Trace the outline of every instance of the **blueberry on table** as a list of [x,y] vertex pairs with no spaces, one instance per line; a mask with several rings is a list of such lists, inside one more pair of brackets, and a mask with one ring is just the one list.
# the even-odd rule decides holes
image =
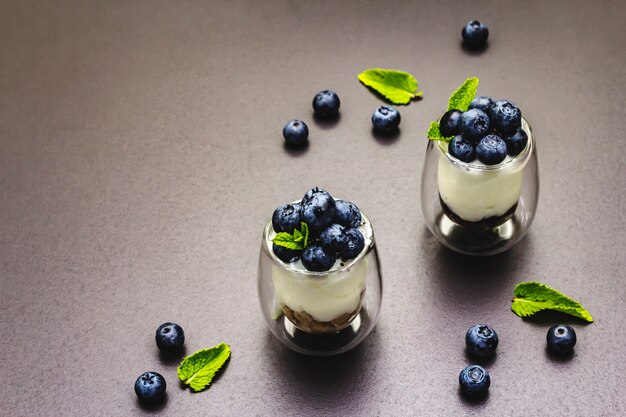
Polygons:
[[306,269],[317,272],[327,271],[334,265],[336,258],[334,255],[329,253],[319,246],[308,246],[303,252],[301,258],[302,262]]
[[475,20],[469,22],[463,27],[462,32],[462,37],[464,44],[468,47],[477,49],[478,48],[483,48],[486,44],[489,35],[489,31],[487,26],[479,21]]
[[510,156],[516,156],[520,154],[524,150],[526,146],[528,141],[528,137],[525,131],[521,128],[517,128],[517,129],[513,135],[503,137],[504,140],[507,146],[507,151]]
[[478,365],[470,365],[461,371],[459,378],[459,382],[461,390],[466,396],[475,398],[483,396],[487,393],[490,386],[490,377],[487,371],[482,367]]
[[477,108],[483,111],[488,114],[492,105],[494,104],[493,100],[490,97],[486,96],[478,96],[480,97],[475,97],[470,103],[468,109]]
[[463,113],[459,110],[453,109],[446,112],[441,118],[439,123],[440,127],[440,132],[442,137],[446,137],[455,136],[461,133],[460,126],[460,118]]
[[134,387],[135,392],[140,401],[147,404],[154,404],[163,400],[166,389],[166,382],[163,376],[156,372],[150,371],[151,372],[146,372],[139,376],[136,381]]
[[448,153],[452,156],[460,160],[460,161],[468,163],[473,161],[475,158],[475,149],[473,143],[463,138],[462,135],[456,135],[450,142],[448,146]]
[[301,147],[305,145],[308,141],[308,137],[309,133],[308,126],[302,121],[295,119],[289,122],[284,126],[283,131],[283,136],[287,145],[293,147]]
[[329,226],[322,231],[320,235],[320,241],[321,245],[327,252],[332,253],[336,253],[342,250],[345,246],[345,229],[342,225],[334,223]]
[[359,255],[363,249],[365,245],[365,241],[363,235],[358,229],[352,228],[345,230],[344,235],[345,236],[344,247],[340,254],[342,259],[352,259]]
[[485,324],[476,324],[467,331],[465,338],[467,351],[471,354],[478,357],[487,357],[493,355],[498,345],[498,337],[496,332],[489,326]]
[[285,247],[273,244],[272,249],[275,255],[282,261],[286,263],[296,262],[300,257],[303,251],[299,250],[292,250]]
[[155,336],[157,347],[164,353],[174,353],[180,351],[185,341],[185,335],[182,327],[175,323],[167,322],[160,325],[156,332]]
[[340,100],[338,96],[334,91],[328,90],[324,90],[315,95],[312,104],[313,108],[316,115],[323,118],[331,118],[337,116],[340,105]]
[[503,139],[497,135],[491,134],[482,138],[476,147],[476,156],[479,161],[487,165],[497,165],[505,159],[507,155],[507,146]]
[[577,340],[575,331],[571,326],[564,324],[559,324],[551,327],[547,333],[547,342],[549,350],[558,354],[565,354],[571,352],[575,345]]
[[474,142],[478,142],[482,138],[489,133],[491,126],[490,117],[483,111],[474,107],[474,109],[470,109],[462,113],[459,124],[461,132],[464,138]]
[[301,202],[302,219],[308,226],[311,232],[319,232],[334,221],[335,213],[335,201],[329,193],[319,188],[314,188],[306,193]]
[[342,200],[335,200],[335,221],[340,224],[346,227],[357,227],[360,225],[362,218],[361,213],[357,206],[354,203]]
[[493,126],[497,131],[499,133],[503,135],[509,135],[515,133],[516,129],[521,126],[521,110],[514,104],[506,100],[500,100],[493,104],[490,109],[490,115]]
[[291,234],[296,228],[299,230],[301,226],[301,207],[300,203],[296,203],[292,204],[288,204],[278,207],[274,212],[272,216],[272,225],[275,232],[286,232]]
[[373,114],[371,119],[373,124],[374,130],[380,133],[388,134],[396,131],[399,125],[401,120],[401,116],[397,109],[391,106],[384,105],[376,109]]

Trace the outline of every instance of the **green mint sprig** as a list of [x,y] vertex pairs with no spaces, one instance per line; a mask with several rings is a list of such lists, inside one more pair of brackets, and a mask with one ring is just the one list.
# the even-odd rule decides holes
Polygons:
[[544,284],[536,282],[521,282],[515,288],[514,293],[514,297],[511,308],[514,313],[521,317],[527,317],[543,310],[551,310],[560,312],[580,318],[588,322],[593,322],[593,318],[590,314],[581,304],[556,290]]
[[[469,105],[475,96],[479,82],[478,77],[472,77],[465,80],[465,81],[449,98],[447,110],[451,110],[456,109],[456,110],[465,111],[468,109]],[[445,137],[441,136],[439,124],[438,122],[432,122],[427,133],[428,140],[440,140],[448,142],[454,137]]]
[[207,388],[211,383],[215,375],[229,358],[231,353],[230,346],[224,343],[220,344],[211,348],[202,349],[184,358],[177,370],[178,377],[184,384],[189,386],[193,391],[198,392]]
[[305,222],[301,222],[301,230],[295,229],[292,235],[286,232],[282,232],[278,233],[271,241],[278,246],[281,246],[291,250],[304,250],[308,246],[308,242],[309,232],[308,226]]
[[388,69],[372,68],[364,71],[358,75],[358,79],[366,86],[378,92],[393,104],[407,104],[414,99],[422,96],[422,92],[417,92],[418,83],[414,76],[406,72],[397,70]]

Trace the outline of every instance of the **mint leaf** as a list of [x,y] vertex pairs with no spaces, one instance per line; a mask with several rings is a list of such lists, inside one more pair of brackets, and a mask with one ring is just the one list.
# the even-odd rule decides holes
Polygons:
[[[465,80],[465,81],[450,97],[447,110],[451,110],[456,109],[462,111],[467,110],[470,103],[473,99],[475,95],[479,81],[477,77],[472,77]],[[438,122],[432,122],[427,133],[428,140],[442,140],[448,142],[454,137],[442,137],[440,131],[440,126]]]
[[428,129],[427,135],[428,139],[433,140],[441,140],[447,142],[448,142],[454,137],[445,137],[441,136],[440,130],[440,126],[438,122],[431,122],[429,130]]
[[522,282],[517,285],[514,291],[514,297],[511,308],[514,313],[521,317],[527,317],[543,310],[553,310],[574,316],[582,319],[588,322],[593,322],[593,318],[585,308],[578,302],[568,297],[556,290],[544,284],[536,282]]
[[474,99],[478,85],[479,81],[478,77],[471,77],[466,80],[452,95],[449,100],[448,106],[448,110],[456,109],[462,111],[466,111],[471,101]]
[[301,222],[301,230],[294,229],[293,235],[285,232],[276,233],[278,234],[271,241],[278,246],[281,246],[291,250],[301,250],[305,249],[308,245],[308,226],[305,222]]
[[184,358],[177,370],[178,377],[185,384],[189,386],[193,391],[198,392],[203,390],[209,386],[212,381],[215,374],[224,364],[230,356],[230,346],[224,343],[218,345],[207,349],[202,349]]
[[416,79],[410,74],[402,71],[376,68],[364,70],[357,78],[365,85],[373,89],[395,104],[407,104],[413,99],[422,95],[422,92],[416,92],[418,84]]

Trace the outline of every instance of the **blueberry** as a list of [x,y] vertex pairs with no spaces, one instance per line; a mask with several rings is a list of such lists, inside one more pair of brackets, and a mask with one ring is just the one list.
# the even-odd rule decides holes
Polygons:
[[551,327],[547,333],[547,341],[548,347],[553,353],[564,354],[571,352],[577,341],[575,330],[571,326],[564,324],[559,324]]
[[480,397],[486,394],[490,385],[490,377],[487,371],[482,367],[478,365],[470,365],[461,371],[459,378],[459,382],[462,392],[469,397]]
[[323,90],[317,94],[314,98],[312,103],[315,114],[323,118],[331,118],[337,116],[340,105],[340,100],[338,96],[335,92],[328,90]]
[[439,123],[440,125],[440,132],[442,137],[446,137],[455,136],[461,133],[460,126],[460,117],[462,113],[460,110],[453,109],[446,112],[441,118]]
[[361,232],[357,229],[351,228],[344,231],[345,241],[345,246],[340,255],[341,255],[342,259],[352,259],[358,256],[364,248],[365,242],[364,238]]
[[476,324],[467,331],[465,338],[467,351],[471,354],[478,357],[484,357],[491,356],[496,350],[498,343],[498,337],[496,332],[490,326],[483,324]]
[[476,148],[476,155],[479,161],[487,165],[496,165],[503,161],[507,155],[507,146],[503,139],[494,134],[490,134],[481,139]]
[[335,221],[340,224],[346,227],[357,227],[360,225],[362,218],[361,213],[357,206],[350,202],[342,200],[335,200],[335,205],[336,209],[335,214]]
[[512,135],[506,136],[503,138],[507,146],[507,151],[510,156],[516,156],[520,154],[524,150],[526,146],[528,141],[528,137],[525,131],[521,128],[517,128],[516,132]]
[[272,224],[274,231],[278,233],[281,232],[293,233],[295,228],[300,229],[301,223],[301,203],[296,203],[294,204],[287,204],[277,208],[274,212],[272,218]]
[[332,223],[335,215],[335,201],[329,193],[316,187],[306,193],[301,202],[302,216],[302,220],[307,223],[310,230],[315,233],[320,231]]
[[490,109],[490,115],[493,126],[501,135],[509,135],[515,133],[516,129],[521,126],[521,110],[514,104],[506,100],[500,100],[493,104]]
[[486,44],[489,35],[489,31],[487,26],[476,20],[474,20],[469,22],[463,27],[462,32],[462,38],[464,43],[467,47],[474,48],[483,48]]
[[185,335],[182,327],[175,323],[167,322],[159,326],[155,335],[156,342],[158,349],[164,353],[174,353],[180,351],[185,341]]
[[481,96],[474,98],[470,103],[468,109],[476,108],[479,109],[483,111],[488,114],[490,110],[490,109],[494,102],[493,101],[490,97],[486,96]]
[[346,240],[345,235],[345,229],[343,225],[337,224],[332,224],[321,232],[320,237],[320,242],[322,247],[329,253],[335,253],[339,252],[344,249]]
[[474,109],[470,109],[462,113],[460,117],[460,123],[459,123],[462,135],[466,139],[474,142],[478,142],[483,137],[489,133],[491,126],[489,116],[482,110],[476,108]]
[[326,271],[330,269],[334,265],[336,258],[334,255],[327,252],[320,246],[308,246],[303,252],[301,258],[303,264],[308,270],[317,272]]
[[274,244],[273,244],[272,248],[275,255],[282,261],[286,263],[289,263],[297,261],[300,258],[302,251],[298,250],[293,250]]
[[293,147],[301,147],[305,145],[308,141],[308,137],[309,133],[308,126],[303,122],[299,120],[295,119],[286,124],[283,129],[283,136],[285,140],[287,145]]
[[164,397],[166,389],[166,382],[163,376],[156,372],[152,371],[150,372],[146,372],[139,376],[136,381],[134,387],[135,392],[141,402],[152,404],[162,401]]
[[388,134],[396,131],[399,125],[401,120],[401,116],[399,112],[395,108],[390,106],[385,105],[376,109],[373,114],[371,119],[373,124],[374,130],[380,133]]
[[472,162],[475,158],[475,151],[473,143],[465,139],[460,135],[453,137],[448,146],[448,153],[452,156],[464,162]]

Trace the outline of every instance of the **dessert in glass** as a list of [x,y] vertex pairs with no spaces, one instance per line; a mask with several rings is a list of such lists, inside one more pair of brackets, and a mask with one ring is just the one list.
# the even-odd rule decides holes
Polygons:
[[324,356],[341,353],[356,347],[373,329],[379,312],[382,293],[382,280],[372,225],[368,217],[351,202],[335,199],[325,190],[314,188],[306,193],[302,200],[283,205],[277,208],[264,230],[259,259],[258,290],[263,315],[272,333],[286,346],[298,352],[311,355]]
[[[421,183],[421,204],[427,227],[442,244],[458,252],[473,255],[489,255],[502,252],[512,247],[525,235],[534,217],[538,200],[539,182],[535,139],[528,123],[522,116],[519,108],[507,100],[495,101],[485,95],[474,98],[476,79],[469,79],[451,98],[449,108],[436,125],[431,127]],[[461,89],[465,95],[465,104],[454,97]],[[462,89],[471,80],[475,80],[474,89]],[[452,106],[461,106],[462,111]]]

